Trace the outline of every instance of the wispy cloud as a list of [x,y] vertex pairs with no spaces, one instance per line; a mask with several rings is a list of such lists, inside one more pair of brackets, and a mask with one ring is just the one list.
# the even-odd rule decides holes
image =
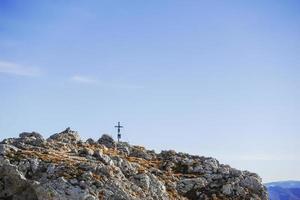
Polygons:
[[4,61],[0,61],[0,73],[15,75],[20,76],[37,76],[41,75],[41,72],[39,68],[29,67],[31,66],[26,66],[11,62]]
[[71,81],[83,84],[88,84],[97,86],[102,87],[110,88],[127,89],[142,89],[143,87],[138,85],[134,85],[125,83],[105,82],[98,80],[98,79],[87,76],[81,75],[75,75],[70,78]]
[[97,80],[90,77],[79,75],[75,75],[71,77],[71,80],[75,82],[89,84],[99,84],[99,82]]

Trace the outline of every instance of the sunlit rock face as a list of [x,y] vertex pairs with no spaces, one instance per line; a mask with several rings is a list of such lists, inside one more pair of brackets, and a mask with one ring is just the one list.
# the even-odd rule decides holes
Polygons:
[[88,200],[102,199],[121,200],[136,200],[143,199],[150,200],[189,199],[193,200],[210,199],[216,200],[221,199],[244,200],[267,200],[267,193],[258,175],[247,171],[241,171],[219,163],[216,159],[191,155],[172,151],[163,151],[159,154],[139,146],[132,146],[125,142],[117,143],[108,135],[104,135],[97,141],[89,139],[85,142],[81,140],[78,133],[68,128],[62,132],[54,134],[45,140],[42,135],[36,132],[29,133],[25,132],[20,134],[19,138],[11,138],[3,140],[0,145],[0,199],[5,200],[11,199],[16,200],[65,200],[69,199]]

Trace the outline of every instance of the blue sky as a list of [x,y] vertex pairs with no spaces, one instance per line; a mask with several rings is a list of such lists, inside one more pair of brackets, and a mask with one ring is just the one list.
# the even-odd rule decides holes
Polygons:
[[221,161],[237,168],[250,170],[259,173],[264,182],[291,179],[300,179],[298,167],[300,163],[300,79],[300,4],[298,0],[258,1],[178,1],[174,0],[132,1],[66,1],[0,0],[0,138],[15,137],[22,131],[38,131],[46,137],[69,126],[81,133],[82,138],[99,138],[102,133],[117,134],[113,127],[118,120],[124,124],[123,139],[133,144],[139,144],[155,150],[169,149],[207,156],[215,157]]

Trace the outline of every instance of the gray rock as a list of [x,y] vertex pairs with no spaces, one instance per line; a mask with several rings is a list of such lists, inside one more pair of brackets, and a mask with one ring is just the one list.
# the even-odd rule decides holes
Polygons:
[[78,184],[78,180],[75,178],[71,179],[68,181],[73,185],[77,185]]
[[103,145],[107,147],[108,148],[115,148],[116,146],[116,144],[112,137],[106,134],[104,134],[98,141],[98,143]]
[[99,160],[106,164],[107,165],[114,165],[114,163],[111,158],[107,155],[103,154],[103,151],[99,150],[96,150],[93,155]]
[[47,174],[51,175],[54,174],[56,166],[53,164],[49,164],[46,171],[47,173]]
[[86,140],[86,144],[87,143],[91,145],[98,143],[91,138],[90,138]]
[[31,159],[29,160],[30,164],[31,171],[34,173],[38,170],[39,164],[39,160],[35,158],[33,159]]
[[44,140],[43,136],[39,133],[35,132],[24,132],[20,134],[19,135],[20,138],[32,137],[36,139]]
[[150,185],[150,181],[151,181],[148,175],[146,174],[137,174],[133,177],[133,181],[140,187],[145,190],[149,190]]
[[37,198],[33,191],[35,191],[33,189],[28,182],[21,172],[18,171],[17,167],[9,164],[5,164],[0,167],[0,176],[1,184],[3,189],[0,192],[0,199],[8,199],[14,197],[14,199],[23,199],[28,200],[30,199],[37,200]]
[[152,158],[153,157],[149,154],[147,152],[145,148],[140,146],[133,146],[131,149],[130,155],[129,156],[133,157],[142,158],[146,160],[151,160]]
[[192,190],[196,190],[200,189],[204,187],[208,184],[205,178],[200,177],[198,178],[192,178],[184,179],[178,182],[177,187],[178,188],[176,188],[179,193],[184,195],[191,191]]
[[130,145],[128,143],[124,142],[121,142],[117,143],[117,150],[121,153],[126,156],[130,155],[131,149]]
[[79,154],[85,156],[93,156],[94,155],[94,151],[92,149],[85,147],[83,149],[79,151]]
[[69,127],[67,129],[59,133],[57,133],[49,137],[51,138],[48,138],[56,141],[59,141],[65,143],[76,143],[80,141],[80,137],[78,133],[76,131],[72,131]]
[[231,195],[232,193],[232,185],[230,184],[226,184],[222,186],[222,193],[226,195]]
[[261,179],[257,176],[249,176],[247,177],[240,182],[240,185],[249,189],[252,190],[260,191],[263,190],[263,185],[261,183]]
[[10,153],[16,153],[19,149],[16,147],[11,145],[5,144],[0,144],[0,155],[6,155]]
[[158,199],[165,200],[169,199],[166,189],[165,184],[155,176],[151,174],[148,174],[149,178],[150,178],[149,191],[151,195],[154,199]]

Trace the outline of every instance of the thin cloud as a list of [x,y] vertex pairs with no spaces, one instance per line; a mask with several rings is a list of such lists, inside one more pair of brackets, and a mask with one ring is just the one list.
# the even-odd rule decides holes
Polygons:
[[71,80],[75,82],[89,84],[98,84],[98,81],[97,80],[90,77],[79,75],[75,75],[71,77]]
[[122,89],[142,89],[145,87],[138,85],[124,84],[109,84],[111,85],[106,85],[113,88]]
[[40,76],[41,74],[41,73],[40,69],[32,67],[26,66],[11,62],[4,61],[0,61],[0,73],[15,75],[20,76]]
[[142,89],[143,87],[138,85],[126,84],[125,83],[123,84],[111,82],[103,82],[99,80],[88,76],[79,75],[75,75],[70,78],[71,81],[83,84],[88,84],[97,86],[101,87],[117,89]]

